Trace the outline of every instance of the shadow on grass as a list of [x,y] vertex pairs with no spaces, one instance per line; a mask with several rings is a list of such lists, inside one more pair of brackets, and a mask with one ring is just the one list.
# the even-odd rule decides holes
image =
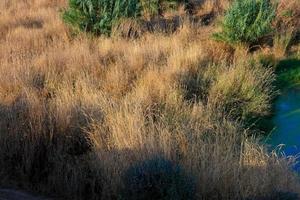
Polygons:
[[[194,187],[190,179],[194,174],[180,170],[179,165],[174,164],[167,160],[157,162],[145,159],[149,154],[146,149],[133,149],[125,150],[111,149],[103,152],[97,152],[93,149],[85,148],[89,142],[84,140],[85,137],[84,132],[76,127],[83,127],[88,126],[89,121],[84,120],[84,116],[79,111],[81,107],[75,108],[71,112],[70,125],[63,129],[56,124],[52,124],[52,129],[46,112],[33,117],[37,120],[33,120],[31,103],[22,97],[11,105],[0,105],[0,130],[4,132],[0,136],[0,174],[6,173],[8,181],[13,181],[12,184],[44,193],[53,194],[70,199],[117,199],[120,194],[114,193],[112,189],[114,181],[110,175],[116,172],[121,175],[124,174],[126,178],[123,184],[126,191],[139,192],[136,199],[152,199],[158,196],[158,199],[193,199]],[[228,179],[228,176],[224,176],[222,171],[217,170],[214,174],[220,179],[220,183],[204,183],[204,193],[207,188],[213,188],[214,193],[200,194],[205,199],[219,199],[230,192],[234,195],[239,195],[240,191],[224,188],[224,184],[235,182]],[[246,171],[252,177],[265,173],[265,168],[245,166],[242,176]],[[208,166],[204,170],[210,170],[215,162],[208,162]],[[269,198],[263,197],[253,199],[261,200]],[[272,199],[284,199],[280,196]],[[268,197],[273,194],[263,194]],[[249,182],[243,182],[247,186]],[[116,184],[120,183],[116,179]],[[278,194],[274,192],[274,197]],[[140,162],[137,158],[141,158]],[[233,184],[232,188],[236,188]],[[145,198],[138,198],[141,196]],[[126,168],[127,164],[129,169]]]

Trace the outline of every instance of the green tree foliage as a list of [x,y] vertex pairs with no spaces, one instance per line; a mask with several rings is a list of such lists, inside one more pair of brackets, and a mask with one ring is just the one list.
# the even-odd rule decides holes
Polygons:
[[64,21],[72,27],[76,29],[81,31],[90,32],[96,35],[100,35],[102,34],[106,35],[110,35],[113,26],[118,23],[120,19],[125,18],[134,18],[140,16],[141,10],[139,0],[69,0],[69,8],[63,12],[63,17]]
[[216,39],[227,42],[231,44],[238,43],[253,43],[257,42],[262,38],[272,32],[271,24],[275,16],[276,6],[271,3],[270,0],[235,0],[225,15],[224,19],[221,26],[223,31],[214,35]]

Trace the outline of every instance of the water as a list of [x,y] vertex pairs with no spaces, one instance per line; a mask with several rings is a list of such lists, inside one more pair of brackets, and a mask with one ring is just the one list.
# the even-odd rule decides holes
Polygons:
[[275,104],[275,115],[272,120],[275,126],[275,128],[270,137],[268,143],[275,147],[279,145],[284,144],[282,148],[283,152],[288,156],[291,155],[295,155],[300,153],[300,88],[292,88],[294,89],[289,89],[283,92],[277,100]]

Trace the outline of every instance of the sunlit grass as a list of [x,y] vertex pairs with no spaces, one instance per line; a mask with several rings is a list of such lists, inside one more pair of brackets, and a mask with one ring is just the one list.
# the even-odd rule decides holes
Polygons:
[[[187,21],[172,34],[146,33],[135,40],[126,38],[91,37],[83,33],[73,37],[61,18],[59,10],[67,4],[64,0],[5,0],[0,2],[0,71],[0,185],[8,184],[58,196],[64,199],[117,199],[120,195],[120,191],[127,186],[122,177],[133,167],[158,157],[176,165],[195,182],[195,195],[197,199],[241,199],[268,198],[282,191],[300,193],[300,186],[298,178],[290,168],[295,161],[294,157],[281,157],[274,152],[270,153],[254,138],[248,136],[253,135],[253,131],[246,122],[249,116],[264,117],[271,111],[271,100],[276,92],[273,83],[276,77],[274,69],[260,64],[254,53],[244,46],[236,48],[211,40],[211,34],[216,31],[216,26],[200,26],[195,28]],[[214,4],[205,3],[196,13],[221,12],[227,1],[215,1]],[[176,181],[176,188],[185,187],[186,183],[178,186]]]

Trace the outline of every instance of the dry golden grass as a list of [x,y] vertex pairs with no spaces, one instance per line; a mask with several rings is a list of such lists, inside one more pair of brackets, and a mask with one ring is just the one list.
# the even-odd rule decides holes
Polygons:
[[246,50],[235,51],[225,45],[210,42],[205,26],[198,32],[184,25],[175,35],[147,34],[135,41],[118,38],[92,38],[83,34],[73,39],[59,17],[59,9],[67,4],[62,0],[1,0],[0,5],[0,142],[0,184],[12,184],[45,193],[55,194],[68,199],[116,199],[120,188],[125,187],[121,180],[123,173],[131,166],[138,162],[158,155],[177,163],[197,180],[197,199],[238,199],[266,197],[277,191],[300,192],[299,181],[290,169],[293,159],[281,158],[274,153],[270,155],[256,140],[245,136],[250,133],[243,128],[242,122],[237,122],[235,116],[227,114],[234,112],[241,109],[243,114],[263,114],[268,112],[272,90],[273,72],[258,65],[250,66],[237,59],[238,55],[250,56]]
[[277,32],[275,35],[273,43],[273,53],[276,58],[281,59],[285,57],[289,52],[290,47],[294,44],[298,42],[296,37],[299,37],[300,29],[300,0],[282,0],[278,2],[278,6],[276,15],[276,19],[274,23],[274,30],[275,28]]
[[200,4],[200,7],[197,12],[198,15],[202,15],[211,13],[215,13],[218,14],[223,12],[229,7],[231,0],[202,0]]
[[275,25],[279,26],[279,28],[288,28],[294,28],[298,31],[297,29],[299,29],[300,25],[299,19],[300,15],[300,1],[298,0],[282,0],[278,2],[277,14],[276,19],[277,19]]

